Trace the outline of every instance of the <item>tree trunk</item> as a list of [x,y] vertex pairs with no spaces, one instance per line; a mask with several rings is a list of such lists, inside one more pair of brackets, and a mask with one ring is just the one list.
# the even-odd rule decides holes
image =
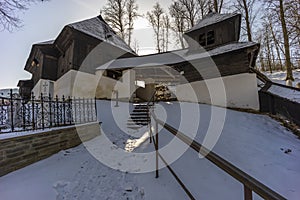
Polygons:
[[276,37],[273,27],[272,23],[270,21],[270,28],[273,40],[274,40],[275,46],[276,51],[278,59],[279,59],[280,69],[282,72],[283,70],[283,66],[280,53],[279,47],[279,43]]
[[280,18],[282,29],[284,40],[285,55],[286,61],[286,70],[287,74],[286,76],[286,80],[289,80],[294,81],[292,69],[292,65],[290,55],[290,49],[289,38],[286,24],[285,17],[284,9],[283,0],[279,0],[280,4]]
[[252,40],[252,36],[250,22],[249,12],[248,8],[249,9],[247,5],[247,1],[245,0],[243,0],[243,4],[245,12],[246,27],[247,31],[248,41],[251,42]]
[[266,36],[265,34],[266,40],[266,44],[267,48],[266,46],[267,53],[267,57],[268,65],[270,73],[274,72],[272,70],[271,55],[270,43],[269,34],[268,27],[266,27],[266,33],[265,31]]

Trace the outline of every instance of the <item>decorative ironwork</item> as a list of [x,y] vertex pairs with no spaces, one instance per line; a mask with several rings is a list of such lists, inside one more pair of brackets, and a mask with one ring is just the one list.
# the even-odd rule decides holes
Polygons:
[[31,98],[26,100],[13,95],[11,90],[11,94],[9,98],[0,97],[0,133],[5,133],[21,131],[26,131],[50,128],[53,127],[64,126],[92,122],[96,121],[96,108],[95,99],[89,99],[65,97],[59,98],[58,96],[54,97],[41,95],[38,99],[32,94]]

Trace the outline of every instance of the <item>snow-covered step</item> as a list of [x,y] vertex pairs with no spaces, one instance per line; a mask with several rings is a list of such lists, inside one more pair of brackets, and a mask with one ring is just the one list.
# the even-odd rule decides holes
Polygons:
[[146,104],[134,104],[134,108],[130,115],[130,117],[127,122],[127,127],[132,129],[136,129],[140,128],[144,126],[147,126],[150,120],[149,115],[148,105]]

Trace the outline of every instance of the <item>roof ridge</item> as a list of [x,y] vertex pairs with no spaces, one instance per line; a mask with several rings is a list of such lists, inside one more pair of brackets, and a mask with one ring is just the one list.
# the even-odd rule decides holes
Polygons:
[[87,34],[100,40],[106,42],[124,50],[128,52],[134,53],[134,52],[130,46],[126,44],[126,42],[121,38],[117,35],[117,34],[102,17],[103,16],[99,15],[98,16],[87,19],[69,24],[65,26],[78,30],[83,33]]

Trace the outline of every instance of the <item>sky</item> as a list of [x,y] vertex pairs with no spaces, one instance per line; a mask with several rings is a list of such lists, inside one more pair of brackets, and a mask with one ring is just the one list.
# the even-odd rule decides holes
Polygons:
[[[31,79],[31,74],[23,70],[32,45],[39,42],[55,39],[61,31],[65,25],[75,22],[94,17],[98,15],[101,8],[105,5],[106,1],[104,0],[50,0],[50,1],[31,5],[25,12],[17,13],[23,22],[23,26],[19,29],[12,32],[4,31],[0,32],[0,78],[0,89],[9,88],[16,88],[19,80],[27,79]],[[153,51],[155,49],[153,39],[153,34],[147,20],[141,18],[136,21],[135,26],[136,31],[133,36],[137,39],[140,50],[145,50],[144,53]],[[137,0],[139,7],[139,13],[144,14],[151,9],[156,1],[143,0]],[[160,0],[159,3],[167,10],[168,6],[171,4],[172,0]]]

